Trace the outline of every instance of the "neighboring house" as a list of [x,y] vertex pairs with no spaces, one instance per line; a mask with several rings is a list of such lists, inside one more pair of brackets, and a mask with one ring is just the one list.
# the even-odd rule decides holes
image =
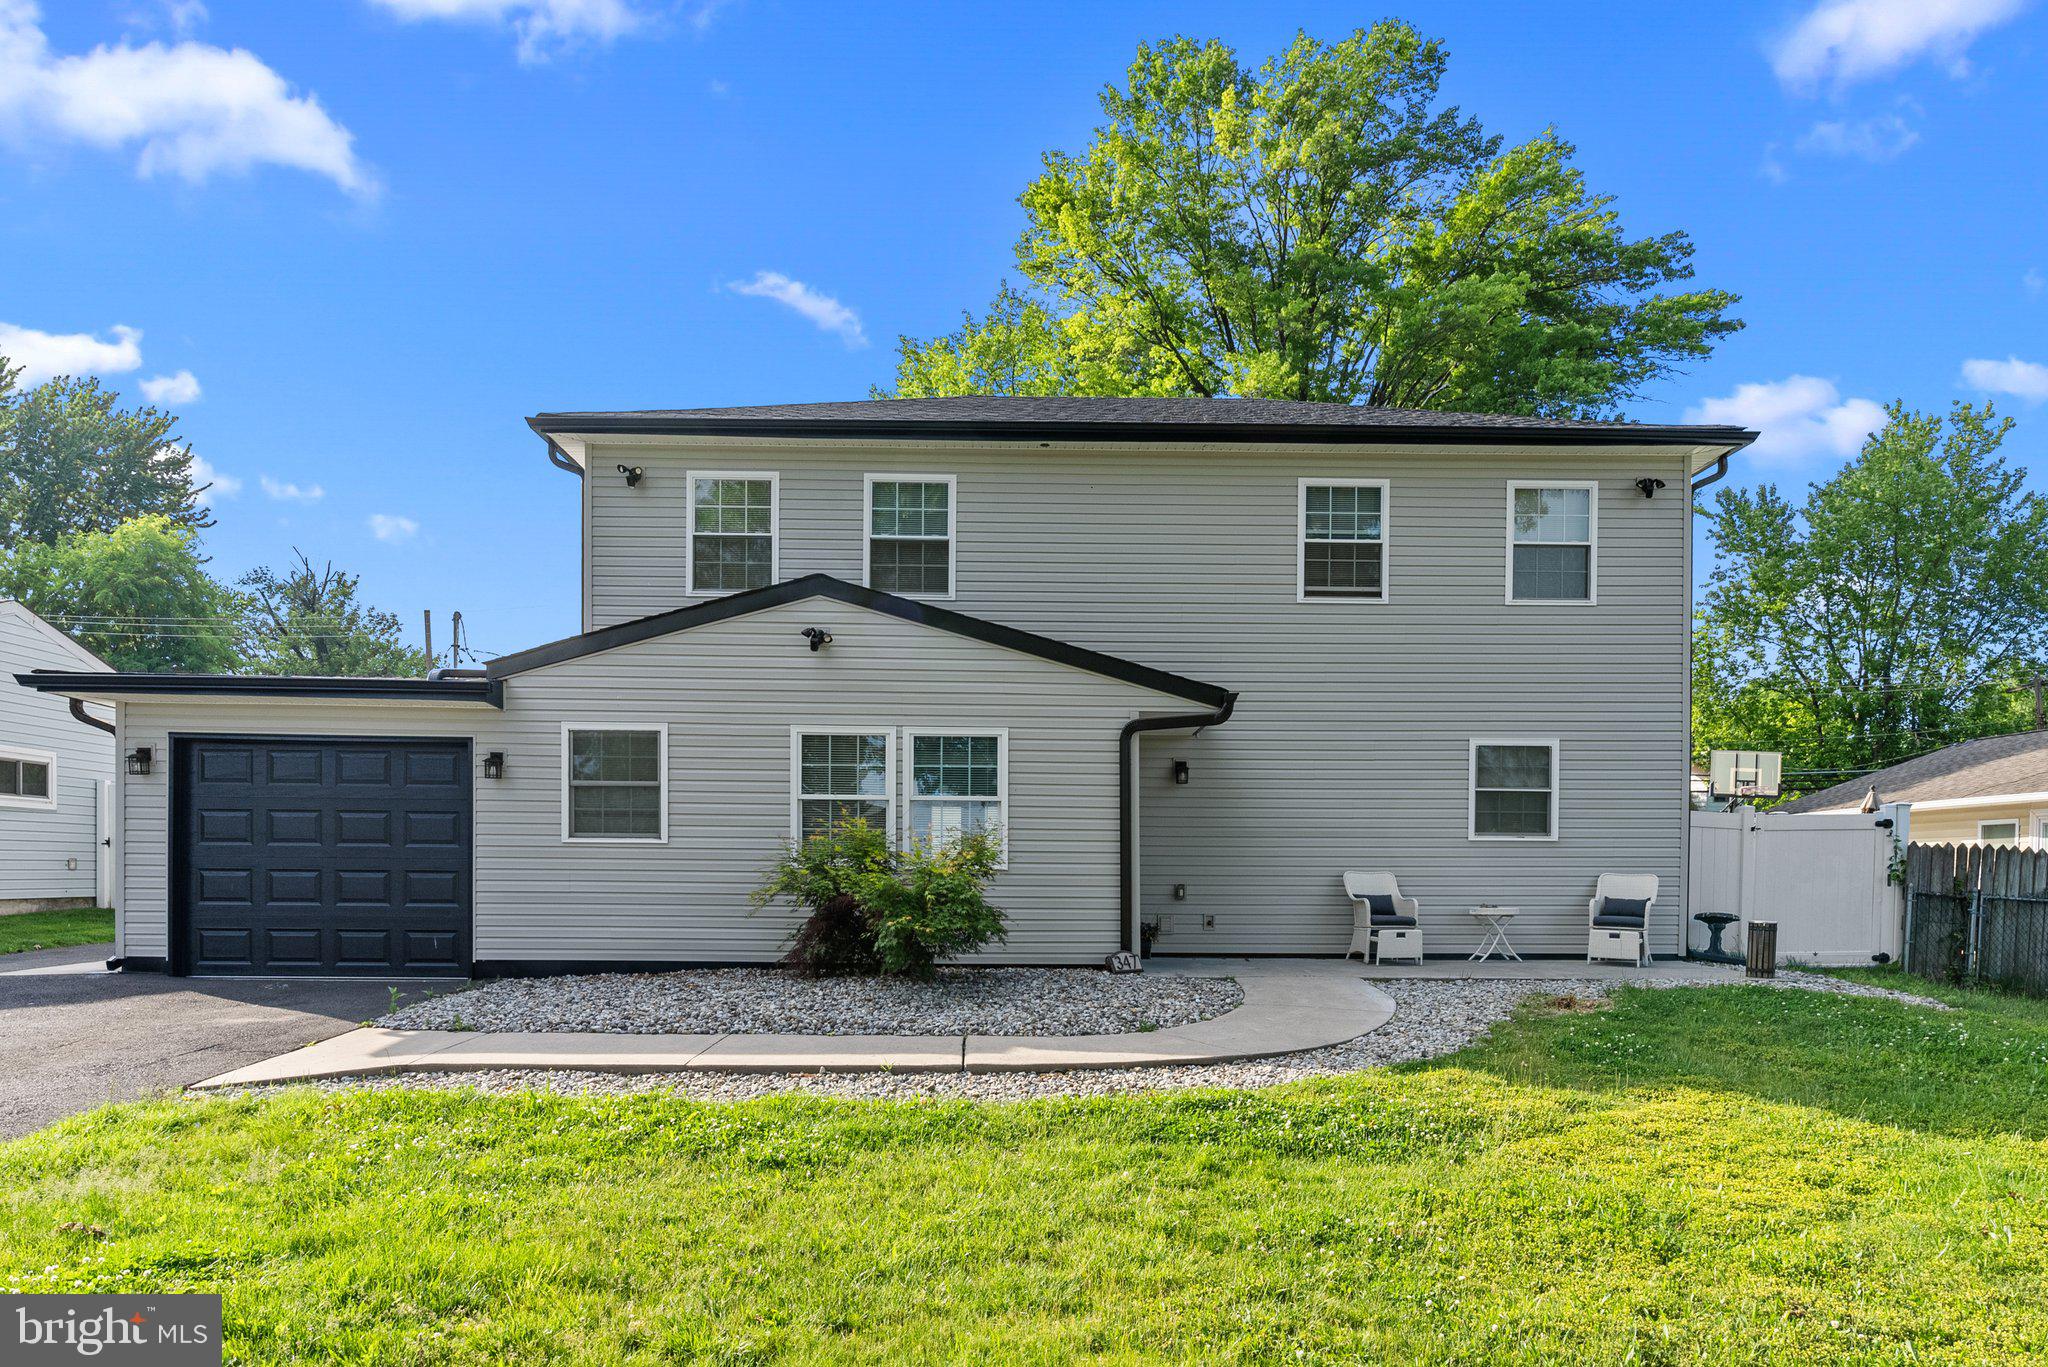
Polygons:
[[781,842],[846,813],[864,814],[904,840],[986,825],[1004,830],[1008,859],[994,892],[1011,930],[989,962],[1094,963],[1156,922],[1161,953],[1339,954],[1352,936],[1344,870],[1388,869],[1418,898],[1431,953],[1469,951],[1478,902],[1518,904],[1512,935],[1524,953],[1584,953],[1588,896],[1602,871],[1650,872],[1661,880],[1652,948],[1677,953],[1686,905],[1691,482],[1754,438],[1734,427],[1658,427],[1239,400],[974,398],[534,417],[552,461],[580,481],[582,635],[428,679],[42,678],[39,688],[119,704],[123,753],[149,752],[148,774],[122,774],[121,953],[131,966],[201,972],[456,973],[771,960],[796,916],[746,901]]
[[1874,788],[1880,803],[1909,803],[1912,839],[1917,843],[1942,844],[1968,843],[2021,844],[2048,849],[2048,732],[2039,730],[1962,742],[1781,805],[1772,811],[1791,813],[1853,811],[1861,809]]
[[98,674],[111,667],[18,602],[0,598],[0,913],[95,905],[99,898],[103,795],[114,774],[114,744],[108,707],[86,710],[99,724],[79,719],[69,701],[16,685],[15,674],[39,669]]

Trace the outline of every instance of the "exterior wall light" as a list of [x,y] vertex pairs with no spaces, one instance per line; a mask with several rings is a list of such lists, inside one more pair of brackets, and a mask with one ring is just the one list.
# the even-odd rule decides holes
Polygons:
[[644,478],[645,471],[643,466],[628,466],[621,463],[617,468],[619,472],[626,477],[626,483],[629,488],[637,487]]
[[1172,776],[1174,784],[1185,786],[1190,782],[1190,767],[1187,761],[1177,759],[1172,762]]
[[809,643],[809,648],[814,654],[832,642],[833,638],[830,632],[824,629],[815,627],[804,628],[801,634]]
[[152,761],[152,749],[146,746],[136,748],[126,756],[126,770],[128,774],[145,776],[151,773]]
[[482,761],[482,771],[485,778],[493,780],[503,779],[505,766],[505,752],[495,750],[484,754]]
[[1633,482],[1647,500],[1653,498],[1656,492],[1666,487],[1665,480],[1652,477],[1642,477]]

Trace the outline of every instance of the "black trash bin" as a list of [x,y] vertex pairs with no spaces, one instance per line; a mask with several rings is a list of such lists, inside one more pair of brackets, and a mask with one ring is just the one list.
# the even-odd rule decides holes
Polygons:
[[1776,951],[1778,924],[1773,921],[1753,921],[1749,923],[1746,942],[1747,953],[1746,976],[1750,978],[1775,978],[1777,950]]

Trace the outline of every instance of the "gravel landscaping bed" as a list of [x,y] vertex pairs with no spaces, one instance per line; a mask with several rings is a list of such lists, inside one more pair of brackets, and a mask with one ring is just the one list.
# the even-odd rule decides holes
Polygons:
[[886,978],[809,979],[769,967],[649,974],[611,974],[496,980],[470,990],[413,1003],[374,1022],[386,1028],[534,1032],[586,1032],[639,1035],[700,1034],[958,1035],[1062,1036],[1127,1033],[1192,1024],[1222,1015],[1242,1003],[1243,992],[1232,980],[1164,974],[1115,974],[1093,969],[945,969],[929,984]]
[[[1603,1000],[1618,983],[1588,979],[1386,979],[1374,983],[1396,1001],[1396,1015],[1378,1030],[1342,1044],[1273,1058],[1236,1063],[1056,1072],[887,1074],[616,1073],[564,1070],[504,1069],[457,1073],[416,1073],[321,1080],[308,1084],[324,1090],[406,1087],[503,1093],[533,1090],[588,1095],[660,1092],[695,1100],[726,1101],[795,1094],[862,1099],[920,1099],[1026,1100],[1055,1097],[1092,1097],[1187,1088],[1256,1088],[1442,1056],[1477,1041],[1530,997]],[[1806,972],[1782,971],[1776,979],[1726,984],[1884,998],[1947,1010],[1947,1005],[1927,998]],[[1646,977],[1626,985],[1664,988],[1700,984]],[[249,1088],[254,1094],[277,1089]]]

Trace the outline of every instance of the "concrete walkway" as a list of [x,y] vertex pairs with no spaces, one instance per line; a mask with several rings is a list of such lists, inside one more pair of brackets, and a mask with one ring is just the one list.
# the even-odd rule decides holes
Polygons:
[[1142,1033],[1088,1036],[644,1035],[407,1031],[367,1027],[193,1084],[204,1089],[381,1073],[525,1068],[629,1072],[950,1072],[1040,1071],[1229,1062],[1313,1049],[1356,1038],[1383,1025],[1394,1013],[1391,999],[1365,981],[1362,966],[1324,959],[1191,959],[1153,960],[1149,972],[1235,978],[1245,994],[1241,1006],[1208,1022]]

